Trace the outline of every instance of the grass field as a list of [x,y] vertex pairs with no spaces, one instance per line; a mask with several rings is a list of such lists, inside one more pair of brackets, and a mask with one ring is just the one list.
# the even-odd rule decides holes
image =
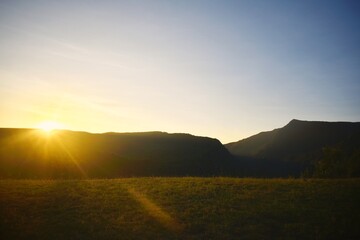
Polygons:
[[360,239],[360,179],[342,180],[265,179],[205,178],[192,178],[136,178],[104,180],[0,180],[0,239],[6,239]]

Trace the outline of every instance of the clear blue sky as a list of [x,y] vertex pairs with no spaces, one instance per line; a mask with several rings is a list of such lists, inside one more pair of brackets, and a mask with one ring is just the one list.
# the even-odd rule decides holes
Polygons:
[[281,127],[292,119],[335,121],[360,121],[360,2],[343,0],[333,1],[258,1],[252,0],[240,1],[164,1],[22,1],[0,1],[0,127],[33,127],[43,121],[55,121],[70,129],[94,132],[116,131],[123,132],[160,130],[170,132],[183,132],[217,138],[224,143],[241,139],[265,130]]

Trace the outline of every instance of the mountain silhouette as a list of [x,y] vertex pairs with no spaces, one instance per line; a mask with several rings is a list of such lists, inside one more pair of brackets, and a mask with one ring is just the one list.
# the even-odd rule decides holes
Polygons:
[[0,133],[0,178],[72,178],[76,177],[103,178],[138,176],[209,176],[226,174],[229,170],[231,155],[223,145],[216,139],[205,137],[198,137],[188,134],[170,134],[162,132],[130,133],[114,133],[94,134],[62,130],[56,130],[50,135],[44,134],[41,130],[27,129],[11,129],[1,128]]
[[[224,145],[234,155],[243,159],[248,159],[249,168],[258,168],[257,171],[261,173],[261,169],[266,170],[262,174],[266,176],[270,175],[274,172],[281,176],[286,174],[298,176],[304,171],[312,167],[319,160],[323,157],[324,148],[335,148],[343,150],[349,156],[360,149],[360,123],[342,122],[303,121],[294,119],[282,128],[260,133],[245,139]],[[283,173],[279,174],[279,168],[282,168]]]
[[194,136],[189,134],[171,134],[163,132],[123,133],[111,133],[95,134],[64,130],[54,130],[51,134],[47,134],[40,130],[34,129],[22,129],[0,128],[0,178],[110,178],[140,176],[228,176],[251,177],[286,177],[291,176],[298,177],[302,175],[317,177],[360,177],[360,123],[340,122],[321,122],[293,120],[284,127],[255,135],[237,142],[222,145],[219,140],[211,138]]

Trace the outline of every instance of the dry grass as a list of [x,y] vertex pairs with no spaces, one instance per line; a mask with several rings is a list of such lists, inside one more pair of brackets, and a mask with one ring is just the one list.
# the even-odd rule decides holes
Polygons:
[[259,179],[211,178],[137,178],[101,180],[0,180],[0,239],[360,239],[360,179],[343,180]]

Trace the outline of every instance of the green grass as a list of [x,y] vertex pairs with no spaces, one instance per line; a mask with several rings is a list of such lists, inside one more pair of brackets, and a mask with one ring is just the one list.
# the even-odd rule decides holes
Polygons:
[[127,179],[93,180],[0,180],[0,239],[6,239],[360,239],[360,179],[340,180],[265,179],[206,178],[131,178]]

